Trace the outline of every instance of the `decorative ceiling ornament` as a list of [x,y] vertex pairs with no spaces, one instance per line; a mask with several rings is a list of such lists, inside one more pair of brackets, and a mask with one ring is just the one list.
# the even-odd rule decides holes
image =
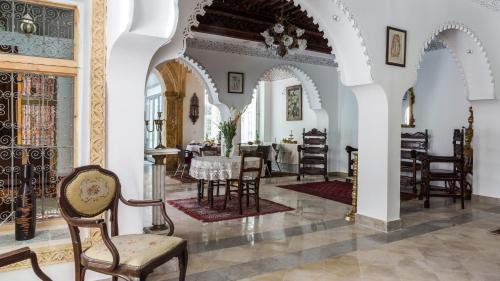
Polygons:
[[289,54],[296,54],[304,51],[307,47],[307,40],[301,37],[305,34],[305,30],[297,27],[289,22],[283,14],[277,18],[277,23],[273,25],[265,31],[261,33],[265,40],[266,48],[276,50],[277,55],[282,58]]
[[30,10],[28,13],[28,5],[26,2],[24,8],[25,12],[21,20],[19,27],[21,31],[27,35],[31,35],[37,32],[37,27],[31,14],[31,7],[30,5]]

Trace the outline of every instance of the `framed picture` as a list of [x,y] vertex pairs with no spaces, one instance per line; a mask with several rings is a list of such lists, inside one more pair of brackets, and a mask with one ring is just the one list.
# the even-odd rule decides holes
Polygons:
[[229,72],[228,75],[228,92],[231,93],[243,94],[244,90],[244,75],[243,73],[233,72]]
[[406,66],[407,31],[403,30],[392,27],[387,27],[387,41],[386,60],[386,64],[391,65],[402,67]]
[[287,113],[287,121],[300,121],[303,119],[302,112],[302,88],[301,84],[296,86],[286,87],[286,93]]

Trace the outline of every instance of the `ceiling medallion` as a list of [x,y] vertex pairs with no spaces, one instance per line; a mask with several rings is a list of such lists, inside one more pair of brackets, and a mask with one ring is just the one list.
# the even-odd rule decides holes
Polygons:
[[288,54],[296,54],[304,51],[307,47],[307,40],[301,37],[305,34],[305,30],[298,27],[288,22],[287,18],[282,15],[277,18],[277,23],[273,25],[265,31],[261,33],[265,40],[266,48],[276,50],[277,55],[283,58]]

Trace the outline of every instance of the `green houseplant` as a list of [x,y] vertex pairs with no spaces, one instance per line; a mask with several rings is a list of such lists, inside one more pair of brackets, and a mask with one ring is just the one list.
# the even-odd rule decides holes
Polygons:
[[230,108],[231,117],[229,121],[222,121],[218,126],[225,145],[224,154],[226,157],[230,157],[233,149],[233,140],[236,134],[237,128],[238,123],[242,115],[246,111],[246,107],[240,111],[233,107]]

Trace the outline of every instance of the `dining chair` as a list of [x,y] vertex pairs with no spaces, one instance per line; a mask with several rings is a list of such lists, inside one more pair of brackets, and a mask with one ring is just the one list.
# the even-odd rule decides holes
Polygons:
[[182,150],[178,152],[178,166],[173,176],[177,176],[178,173],[181,172],[181,178],[183,177],[186,170],[189,173],[191,163],[194,153],[188,150]]
[[[89,270],[112,276],[112,280],[116,281],[120,278],[131,281],[136,278],[142,281],[157,267],[176,257],[179,261],[180,281],[185,280],[186,271],[188,260],[187,241],[181,238],[171,236],[174,231],[174,225],[166,212],[165,205],[162,200],[126,200],[121,193],[121,187],[118,177],[112,172],[97,166],[86,166],[77,168],[59,183],[57,199],[61,214],[68,224],[73,245],[75,269],[75,281],[85,281],[85,272]],[[128,206],[137,207],[160,207],[162,215],[169,227],[169,233],[165,235],[141,234],[119,235],[118,226],[118,206],[120,201]],[[80,228],[99,229],[101,241],[95,243],[87,249],[83,249],[80,237]],[[108,213],[111,235],[108,232],[108,222],[98,217]]]
[[[464,131],[459,129],[454,130],[453,143],[453,156],[446,156],[426,155],[422,162],[422,184],[423,194],[425,195],[424,208],[430,208],[430,197],[451,197],[455,201],[458,197],[461,201],[461,208],[465,209],[465,174],[464,141]],[[447,165],[451,165],[451,169],[437,169],[436,166]],[[433,185],[430,184],[433,182],[443,182],[445,183],[444,187]]]
[[0,255],[0,268],[20,262],[26,260],[30,260],[33,270],[39,279],[43,281],[52,281],[40,268],[38,262],[37,256],[29,247],[25,247],[20,249],[1,254]]
[[[244,193],[245,191],[247,197],[246,199],[247,207],[249,207],[250,197],[254,197],[257,212],[260,212],[260,183],[263,161],[263,153],[261,152],[253,151],[244,153],[241,157],[240,170],[239,178],[236,180],[230,180],[226,181],[226,187],[224,204],[223,208],[226,209],[228,199],[229,201],[232,193],[236,193],[238,201],[240,215],[243,214],[242,201]],[[249,163],[255,163],[256,157],[258,161],[258,166],[256,166]],[[231,187],[237,188],[232,191]]]
[[[207,186],[208,193],[207,198],[208,196],[211,205],[213,208],[213,191],[215,187],[216,189],[216,196],[220,196],[220,186],[222,185],[221,181],[215,180],[217,181],[208,181],[208,188]],[[200,151],[201,157],[214,156],[220,156],[219,149],[216,147],[208,147],[208,146],[200,149]],[[205,186],[205,181],[202,181],[201,188],[201,198],[203,198]]]
[[279,163],[278,161],[280,150],[281,150],[278,144],[273,142],[272,147],[275,152],[274,160],[277,166],[279,171],[281,172],[281,168]]

